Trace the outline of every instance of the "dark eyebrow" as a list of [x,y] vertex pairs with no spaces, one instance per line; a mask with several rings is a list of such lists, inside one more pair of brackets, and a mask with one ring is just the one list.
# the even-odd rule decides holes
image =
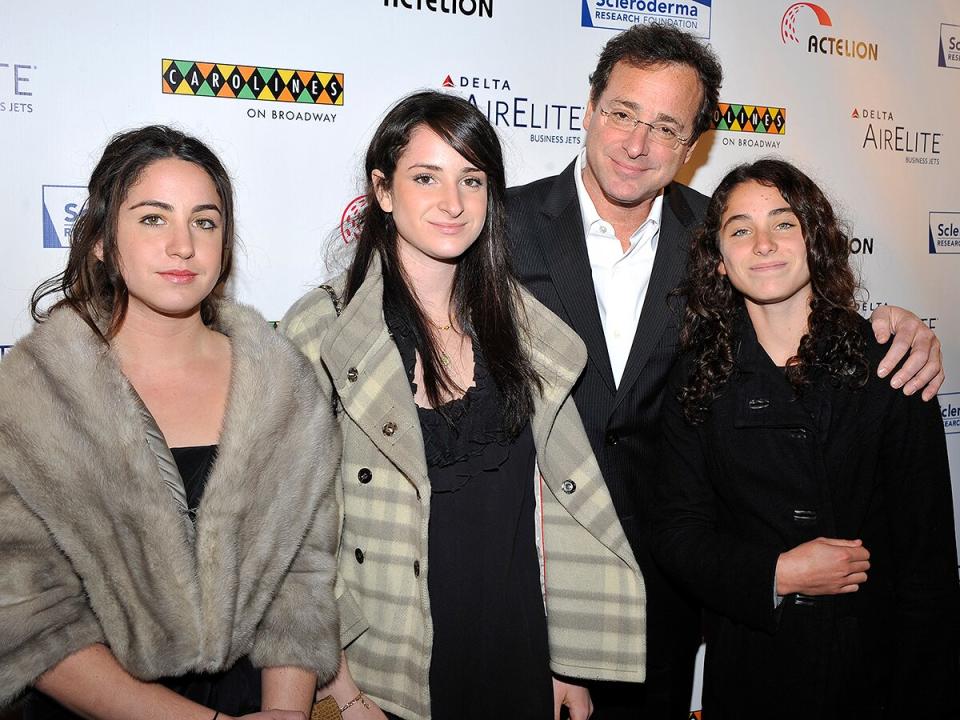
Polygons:
[[[775,208],[768,213],[768,217],[771,217],[783,214],[795,214],[792,208],[788,206],[785,207]],[[730,217],[723,224],[720,229],[722,231],[732,222],[736,220],[748,220],[752,219],[746,214],[738,214]]]
[[158,200],[146,200],[131,206],[127,209],[132,210],[137,208],[146,206],[151,207],[156,207],[171,212],[174,210],[173,206],[167,203],[162,202]]
[[720,229],[722,231],[731,223],[737,220],[750,220],[749,216],[746,214],[738,214],[734,215],[727,219],[727,221],[723,223]]
[[192,213],[196,213],[207,210],[212,210],[222,215],[222,210],[215,204],[210,203],[198,205],[193,208]]
[[[127,209],[132,210],[142,207],[155,207],[173,213],[174,207],[168,203],[157,200],[143,200]],[[207,210],[212,210],[222,215],[221,209],[216,204],[208,203],[197,205],[192,209],[192,213],[201,212]]]
[[[440,172],[444,169],[440,166],[422,163],[415,163],[408,167],[408,170],[417,168],[421,168],[433,171]],[[461,169],[461,174],[480,172],[478,168],[468,165]]]

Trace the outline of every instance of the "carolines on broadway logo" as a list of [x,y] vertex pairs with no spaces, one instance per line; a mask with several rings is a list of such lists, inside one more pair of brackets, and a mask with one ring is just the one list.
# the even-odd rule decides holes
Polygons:
[[528,97],[526,93],[515,92],[509,79],[503,78],[447,74],[442,81],[439,87],[462,93],[468,101],[481,110],[495,127],[528,131],[528,140],[533,143],[566,144],[579,145],[584,106],[578,104]]
[[656,23],[673,25],[697,37],[706,39],[710,37],[712,0],[687,0],[683,1],[649,0],[582,0],[581,23],[582,27],[602,28],[614,30],[624,30],[636,24]]
[[940,165],[940,158],[943,135],[941,131],[925,127],[918,127],[898,124],[892,111],[884,109],[854,107],[850,117],[866,124],[861,143],[862,150],[903,155],[904,163],[916,165]]
[[[713,130],[746,133],[753,135],[782,136],[786,134],[786,108],[769,106],[738,104],[721,102],[713,114]],[[767,149],[780,147],[780,137],[723,137],[721,143],[726,146],[749,147]]]
[[193,61],[162,59],[162,86],[163,93],[171,94],[337,106],[343,106],[343,73],[288,69]]
[[934,211],[929,213],[929,253],[934,254],[960,254],[960,211]]
[[789,6],[782,17],[780,29],[781,39],[784,44],[799,44],[805,47],[808,53],[835,56],[874,61],[878,60],[878,46],[876,42],[824,34],[821,28],[832,28],[833,23],[827,11],[821,6],[806,2],[798,2]]

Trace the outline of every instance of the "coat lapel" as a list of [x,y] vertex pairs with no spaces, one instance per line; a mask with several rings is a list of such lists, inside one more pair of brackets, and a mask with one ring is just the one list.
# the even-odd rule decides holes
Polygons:
[[383,317],[383,284],[379,261],[375,258],[364,282],[331,328],[321,354],[344,410],[386,457],[412,481],[422,495],[429,492],[424,447],[419,418],[400,355],[389,333]]
[[[696,223],[694,215],[681,194],[668,188],[663,207],[661,228],[650,281],[629,355],[617,393],[615,405],[619,405],[635,383],[672,316],[677,313],[669,301],[669,293],[680,284],[686,266],[689,235]],[[680,318],[678,314],[674,319],[678,323]]]
[[[536,330],[536,336],[530,338],[530,354],[532,363],[543,381],[543,394],[536,397],[536,407],[532,425],[538,460],[544,479],[553,495],[584,528],[631,567],[637,569],[636,561],[615,511],[609,492],[583,430],[582,421],[569,395],[587,361],[587,353],[581,340],[568,326],[545,307],[524,291],[525,306],[529,317],[529,327]],[[563,483],[571,479],[577,488],[571,493],[564,490]]]
[[571,326],[587,346],[589,361],[593,363],[612,393],[616,387],[613,377],[592,279],[591,267],[583,233],[583,221],[577,196],[574,174],[578,160],[574,160],[562,173],[542,206],[536,236],[552,280],[557,289]]

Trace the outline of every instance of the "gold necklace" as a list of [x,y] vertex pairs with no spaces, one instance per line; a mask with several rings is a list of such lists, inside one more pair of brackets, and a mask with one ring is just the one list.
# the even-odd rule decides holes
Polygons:
[[[451,364],[451,359],[444,347],[439,350],[438,356],[443,367],[448,368]],[[429,320],[431,324],[436,329],[442,332],[449,331],[452,327],[452,319],[448,318],[448,323],[445,325],[440,325],[431,320]]]

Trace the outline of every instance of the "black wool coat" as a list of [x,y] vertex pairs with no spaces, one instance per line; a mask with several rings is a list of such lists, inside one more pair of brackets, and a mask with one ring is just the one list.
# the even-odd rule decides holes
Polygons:
[[[706,656],[703,707],[712,720],[756,718],[861,718],[955,717],[958,686],[958,577],[951,491],[945,440],[937,402],[904,396],[874,374],[883,353],[864,320],[862,330],[867,341],[870,377],[863,389],[847,389],[822,376],[798,397],[759,344],[745,313],[741,316],[735,371],[702,425],[688,425],[675,396],[692,369],[688,356],[672,372],[663,413],[663,462],[655,493],[654,552],[665,571],[691,590],[705,605]],[[868,579],[857,592],[838,596],[787,596],[777,608],[773,597],[778,554],[819,536],[862,540],[871,555]]]

